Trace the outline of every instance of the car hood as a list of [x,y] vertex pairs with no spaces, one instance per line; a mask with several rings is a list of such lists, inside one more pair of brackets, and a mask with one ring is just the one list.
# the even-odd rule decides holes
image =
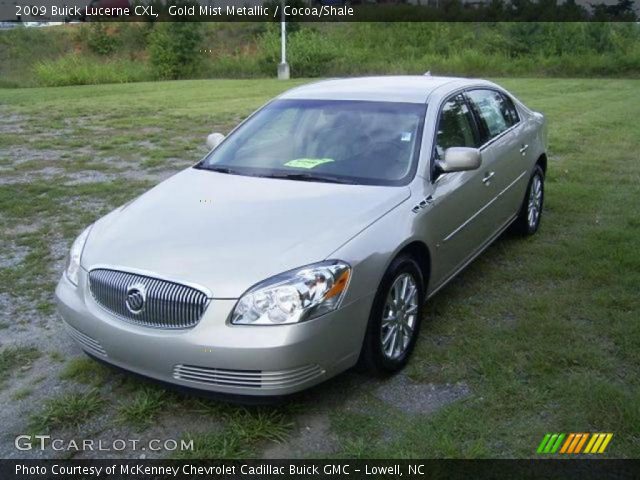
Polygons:
[[98,221],[92,229],[82,256],[82,265],[87,271],[100,266],[135,271],[168,279],[200,285],[209,289],[214,298],[237,298],[251,286],[276,274],[324,259],[342,245],[410,196],[410,187],[362,186],[262,178],[226,174],[190,168],[174,176]]

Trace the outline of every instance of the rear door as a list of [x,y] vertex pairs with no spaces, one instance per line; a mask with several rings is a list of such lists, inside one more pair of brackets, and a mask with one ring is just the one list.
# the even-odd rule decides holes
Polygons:
[[486,213],[492,224],[491,236],[503,228],[515,215],[523,197],[522,187],[526,185],[527,162],[523,160],[523,153],[526,154],[527,147],[523,148],[519,139],[520,119],[511,99],[505,94],[497,90],[487,88],[471,89],[465,93],[475,114],[480,132],[483,164],[481,168],[484,185],[493,197]]

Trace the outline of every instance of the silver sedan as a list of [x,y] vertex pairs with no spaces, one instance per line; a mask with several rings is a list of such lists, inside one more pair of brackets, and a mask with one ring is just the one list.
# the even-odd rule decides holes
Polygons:
[[252,395],[282,395],[305,389],[360,363],[375,372],[391,373],[407,364],[418,337],[426,301],[475,258],[509,226],[527,236],[538,231],[544,202],[544,180],[547,167],[545,119],[499,86],[488,81],[424,76],[331,79],[286,91],[245,120],[226,138],[220,134],[209,135],[210,152],[203,160],[93,223],[73,242],[67,267],[56,289],[59,309],[71,335],[91,357],[167,383],[231,394]]

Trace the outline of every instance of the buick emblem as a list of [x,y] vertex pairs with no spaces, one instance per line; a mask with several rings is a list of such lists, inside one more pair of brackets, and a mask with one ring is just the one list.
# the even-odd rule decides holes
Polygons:
[[146,298],[146,289],[144,285],[139,283],[128,286],[126,294],[126,304],[127,308],[131,313],[136,314],[140,313],[144,309]]

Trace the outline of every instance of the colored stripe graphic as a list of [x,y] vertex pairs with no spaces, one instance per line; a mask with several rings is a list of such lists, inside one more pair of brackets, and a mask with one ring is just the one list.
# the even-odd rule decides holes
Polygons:
[[606,449],[613,436],[613,434],[612,433],[608,433],[600,448],[598,452],[600,454],[604,453],[604,452]]
[[587,453],[591,453],[591,450],[594,444],[598,437],[598,435],[597,434],[593,434],[586,447],[584,453],[589,454]]
[[569,447],[573,441],[575,437],[575,435],[574,433],[570,433],[561,450],[560,453],[562,454],[566,453]]
[[600,454],[604,453],[613,436],[613,433],[571,433],[567,434],[559,433],[546,433],[537,449],[537,453],[542,454],[553,454],[557,453],[564,454]]
[[575,435],[574,439],[567,452],[568,454],[572,454],[574,453],[577,446],[582,437],[582,434],[579,433],[575,434]]
[[544,450],[544,453],[552,453],[551,450],[553,446],[554,446],[558,436],[558,434],[553,434],[549,440]]
[[598,453],[599,454],[604,453],[608,445],[612,438],[613,434],[611,433],[599,433],[597,434],[593,434],[592,438],[587,446],[587,449],[585,449],[585,453],[594,454]]
[[556,453],[560,447],[564,438],[565,438],[565,434],[560,434],[557,439],[554,445],[551,449],[550,453]]
[[589,434],[587,433],[583,433],[582,435],[581,433],[581,438],[579,442],[574,451],[575,455],[576,454],[580,453],[582,448],[586,441],[589,436]]
[[539,446],[537,450],[537,453],[543,453],[545,447],[551,436],[551,434],[547,433],[544,437]]
[[538,453],[552,454],[557,452],[561,445],[566,435],[564,434],[553,434],[547,433],[539,445],[537,452]]
[[606,435],[604,434],[598,434],[598,438],[595,443],[592,449],[592,453],[597,453],[598,450]]

